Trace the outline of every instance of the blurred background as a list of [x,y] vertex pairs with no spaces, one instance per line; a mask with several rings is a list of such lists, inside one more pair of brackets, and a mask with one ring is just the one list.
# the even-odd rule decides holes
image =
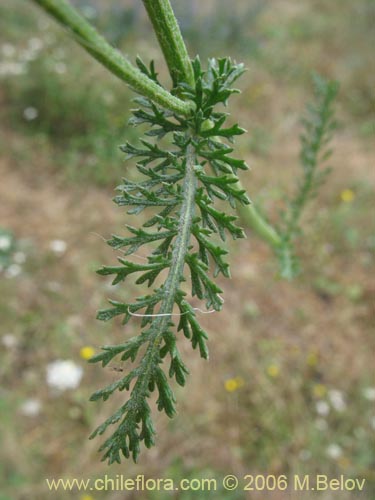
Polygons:
[[[239,139],[235,153],[245,158],[253,169],[241,176],[252,198],[276,221],[286,193],[292,193],[298,171],[300,120],[306,103],[312,99],[311,71],[339,80],[341,87],[337,105],[339,125],[333,144],[332,175],[304,216],[305,238],[299,249],[304,271],[293,283],[279,281],[273,253],[248,230],[248,240],[229,243],[232,280],[221,280],[226,302],[222,313],[200,318],[209,333],[210,362],[204,362],[181,338],[181,348],[191,372],[186,388],[175,387],[179,414],[171,422],[163,415],[156,415],[157,447],[143,452],[138,465],[128,461],[110,468],[99,461],[99,440],[89,441],[88,434],[123,401],[124,394],[117,395],[102,405],[87,401],[93,391],[119,378],[115,370],[88,365],[86,360],[104,344],[119,343],[138,332],[136,320],[124,329],[118,322],[102,323],[95,320],[96,311],[106,305],[107,298],[135,297],[133,285],[115,287],[94,273],[100,265],[115,263],[115,253],[102,241],[113,233],[121,234],[128,216],[111,202],[114,188],[129,168],[117,146],[128,140],[137,141],[138,131],[127,126],[133,94],[72,41],[65,32],[29,1],[2,0],[0,7],[0,267],[1,433],[0,500],[77,498],[83,500],[134,498],[156,499],[169,497],[167,493],[47,492],[44,479],[63,477],[95,478],[104,474],[175,478],[222,477],[226,474],[324,474],[366,479],[366,493],[322,492],[319,499],[374,498],[375,375],[374,370],[374,190],[375,78],[373,49],[375,45],[375,5],[373,0],[238,0],[172,1],[192,56],[230,56],[246,64],[248,71],[239,83],[243,93],[231,99],[231,113],[249,133]],[[137,53],[146,61],[154,59],[162,81],[169,85],[166,69],[140,0],[93,1],[81,0],[74,3],[110,40],[134,61]],[[257,494],[217,491],[214,498],[309,499],[308,492],[261,492]],[[203,494],[181,493],[173,498],[201,498]]]

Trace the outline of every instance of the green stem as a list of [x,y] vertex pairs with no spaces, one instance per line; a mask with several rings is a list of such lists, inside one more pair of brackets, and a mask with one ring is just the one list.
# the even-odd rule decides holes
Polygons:
[[144,5],[151,21],[156,35],[162,50],[172,78],[174,85],[183,82],[188,84],[193,87],[195,82],[191,63],[180,29],[169,0],[143,0]]
[[133,90],[149,98],[164,107],[179,114],[188,115],[191,111],[191,104],[183,101],[172,95],[146,76],[126,59],[114,48],[65,0],[32,0],[35,2],[75,35],[77,42],[95,58],[114,74],[129,85]]
[[[183,194],[183,200],[179,214],[178,234],[173,245],[171,264],[167,278],[163,288],[164,294],[158,315],[153,321],[148,332],[148,345],[139,366],[133,373],[137,380],[131,392],[130,399],[89,437],[93,438],[97,433],[102,434],[107,426],[118,421],[120,415],[125,414],[121,423],[118,428],[101,447],[100,451],[107,449],[103,459],[109,458],[109,463],[120,461],[118,452],[126,446],[126,435],[129,440],[129,445],[135,462],[139,453],[139,441],[143,439],[141,432],[137,435],[137,430],[139,423],[150,410],[146,401],[150,391],[150,383],[156,375],[156,371],[159,367],[160,361],[160,345],[169,327],[176,297],[183,276],[186,254],[188,253],[195,208],[195,198],[197,186],[197,180],[194,170],[196,155],[193,145],[189,144],[186,150],[186,162],[185,173],[182,190]],[[175,412],[173,394],[170,390],[170,397],[168,407],[164,407],[166,414],[171,418]],[[150,440],[146,446],[153,444]],[[152,428],[150,434],[154,433]]]
[[254,205],[250,204],[251,205],[238,205],[237,209],[241,219],[244,224],[250,228],[260,237],[269,244],[272,248],[276,250],[282,246],[282,240],[280,236],[276,230],[265,220]]
[[197,181],[194,170],[196,158],[194,148],[190,143],[187,148],[186,159],[186,172],[183,185],[183,201],[179,215],[179,229],[178,234],[174,243],[171,266],[164,287],[164,297],[161,303],[159,312],[160,316],[156,317],[152,325],[153,332],[147,350],[143,359],[139,377],[132,394],[136,394],[138,399],[140,394],[146,397],[153,367],[155,366],[155,357],[159,351],[161,341],[170,321],[170,316],[172,313],[176,295],[179,290],[185,263],[185,258],[189,248],[189,244],[191,236],[191,228],[195,210],[195,197],[197,186]]

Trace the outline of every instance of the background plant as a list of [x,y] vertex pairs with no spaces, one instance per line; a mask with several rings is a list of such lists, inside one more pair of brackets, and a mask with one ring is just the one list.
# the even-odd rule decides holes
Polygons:
[[[359,76],[371,35],[359,18],[348,24],[366,3],[361,1],[355,6],[342,1],[333,15],[336,0],[326,10],[322,4],[303,1],[297,5],[292,2],[270,2],[256,23],[256,38],[260,37],[262,49],[257,61],[230,48],[225,53],[244,61],[249,70],[238,82],[243,94],[231,98],[230,113],[250,131],[236,142],[237,157],[245,158],[253,170],[241,178],[256,203],[275,221],[285,192],[292,194],[298,172],[297,160],[300,112],[312,93],[308,72],[313,67],[332,78],[341,78],[341,89],[338,97],[340,126],[335,135],[335,153],[328,163],[334,167],[327,186],[320,191],[318,200],[308,206],[304,216],[305,243],[297,248],[303,263],[303,273],[291,284],[275,280],[275,265],[266,246],[256,238],[232,242],[227,238],[233,280],[216,277],[227,301],[221,313],[199,317],[209,335],[210,363],[201,362],[198,356],[189,355],[189,342],[178,343],[191,371],[186,389],[174,385],[178,402],[179,417],[171,420],[156,412],[157,448],[140,456],[140,465],[126,463],[129,477],[137,475],[140,466],[151,477],[188,477],[199,473],[221,477],[224,471],[240,472],[250,461],[257,471],[310,473],[324,469],[330,474],[353,474],[370,479],[366,472],[372,453],[366,447],[371,435],[371,404],[361,392],[371,384],[371,349],[370,318],[365,311],[371,309],[371,207],[373,183],[370,138],[361,131],[366,119],[353,115],[346,96],[355,99],[355,81],[366,82]],[[10,279],[1,274],[1,345],[3,389],[0,399],[2,411],[2,460],[8,465],[0,472],[3,496],[17,499],[26,488],[30,498],[40,498],[41,477],[101,475],[106,467],[97,460],[96,442],[86,442],[88,433],[123,403],[124,393],[115,394],[104,403],[86,404],[88,392],[115,381],[120,374],[109,367],[101,370],[80,358],[81,346],[124,342],[119,321],[91,322],[97,308],[104,307],[104,295],[119,301],[130,301],[137,296],[137,285],[108,287],[108,277],[98,279],[93,272],[101,263],[114,264],[111,247],[100,243],[92,231],[109,238],[111,232],[125,237],[124,212],[108,202],[109,190],[95,187],[89,174],[83,183],[78,170],[72,169],[68,181],[60,182],[68,166],[48,141],[41,145],[39,135],[24,133],[37,125],[22,118],[11,123],[4,118],[4,106],[10,115],[23,93],[8,97],[1,77],[1,220],[18,238],[29,238],[33,245],[18,277]],[[88,63],[87,56],[64,32],[30,3],[5,1],[2,5],[0,47],[11,42],[18,56],[31,38],[55,37],[57,49],[63,44],[71,65],[85,67],[85,75],[106,90],[113,87],[111,79],[99,65]],[[46,389],[44,366],[60,357],[73,359],[85,369],[80,388],[56,397]],[[161,81],[168,86],[167,74],[159,56],[144,14],[121,48],[126,53],[139,53],[155,59]],[[328,389],[333,387],[343,392],[348,408],[339,414],[332,407],[328,418],[317,416],[313,391],[318,379]],[[132,176],[132,161],[122,166],[122,152],[118,160],[102,161],[111,190],[120,167],[126,177]],[[24,416],[18,408],[31,397],[40,399],[41,413],[33,418]],[[66,240],[67,252],[60,258],[51,256],[48,241],[57,238]],[[66,100],[78,90],[68,70],[60,79],[66,82]],[[332,442],[340,445],[343,454],[336,460],[325,453]],[[2,336],[11,333],[20,347],[4,349]],[[98,17],[93,20],[98,27],[109,3],[96,2]],[[238,376],[242,378],[242,386],[230,393],[225,386]],[[115,89],[116,102],[130,92],[119,82]],[[138,321],[131,321],[127,326],[128,338],[139,333]],[[264,147],[261,151],[253,149],[255,128]],[[204,49],[207,54],[219,54],[212,39]],[[30,80],[28,71],[22,76],[12,76],[13,83],[23,78],[24,89]],[[322,418],[329,427],[319,432],[316,420]],[[355,66],[350,63],[350,56],[360,44]],[[278,73],[271,60],[276,58],[285,71]],[[121,473],[123,465],[113,464],[111,474]],[[225,453],[217,449],[217,440],[225,441]],[[340,199],[349,189],[352,202]],[[138,219],[136,226],[146,220],[146,210]],[[309,368],[314,359],[309,352],[315,352],[316,369]],[[234,1],[233,11],[239,12],[240,1]],[[183,463],[176,464],[177,456],[183,456]],[[172,4],[181,10],[178,0]],[[28,26],[20,30],[27,18]],[[56,498],[67,496],[56,492]]]

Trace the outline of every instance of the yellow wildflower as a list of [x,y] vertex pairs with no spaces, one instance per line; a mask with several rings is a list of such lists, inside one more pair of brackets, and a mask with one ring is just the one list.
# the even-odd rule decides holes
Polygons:
[[81,495],[80,498],[80,500],[94,500],[94,498],[90,495]]
[[313,388],[313,395],[317,398],[321,399],[322,398],[326,395],[327,391],[327,389],[325,385],[321,384],[315,384]]
[[275,378],[279,376],[279,374],[280,370],[278,366],[274,364],[272,364],[267,367],[267,373],[270,377]]
[[317,353],[313,352],[309,353],[306,360],[308,365],[311,367],[315,367],[318,363],[318,357]]
[[352,202],[353,201],[355,197],[355,193],[350,189],[345,189],[340,193],[340,197],[343,202],[348,203]]
[[237,390],[244,385],[244,379],[243,381],[242,377],[236,377],[234,378],[233,378],[226,380],[224,385],[227,392],[233,392]]
[[85,346],[80,349],[80,357],[84,359],[84,360],[88,360],[94,356],[95,352],[94,348],[93,348],[90,346]]

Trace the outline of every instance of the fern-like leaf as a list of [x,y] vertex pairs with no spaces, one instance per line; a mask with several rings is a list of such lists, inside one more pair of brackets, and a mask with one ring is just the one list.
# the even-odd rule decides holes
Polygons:
[[[90,360],[105,366],[115,359],[125,363],[133,362],[135,367],[127,369],[124,377],[93,394],[91,400],[107,400],[115,391],[128,391],[128,400],[92,433],[91,437],[103,434],[109,427],[118,426],[99,449],[104,452],[103,459],[109,462],[120,462],[122,456],[137,459],[142,441],[147,448],[154,444],[155,432],[148,400],[152,392],[158,392],[156,407],[170,418],[176,414],[176,403],[170,380],[174,378],[179,385],[185,385],[188,370],[179,352],[176,332],[182,331],[204,359],[208,359],[207,334],[200,325],[182,284],[189,280],[192,294],[205,301],[207,307],[218,311],[222,308],[221,289],[214,280],[218,274],[229,277],[229,266],[223,258],[228,252],[220,245],[217,234],[223,241],[228,233],[234,238],[244,238],[244,232],[236,224],[237,217],[228,214],[215,206],[216,200],[228,202],[233,208],[238,203],[249,204],[245,191],[236,187],[238,169],[247,169],[245,162],[232,157],[233,148],[216,139],[222,137],[233,143],[233,137],[245,131],[236,125],[224,129],[227,114],[214,111],[216,104],[226,103],[231,94],[238,91],[230,86],[243,73],[243,66],[235,64],[228,59],[210,60],[207,71],[203,71],[197,58],[193,63],[196,83],[195,89],[184,84],[178,87],[179,93],[195,102],[196,110],[190,117],[183,117],[165,110],[144,98],[136,98],[140,108],[133,111],[132,125],[146,124],[150,127],[146,134],[150,137],[170,139],[170,149],[164,149],[160,144],[141,139],[141,148],[128,143],[121,147],[128,159],[137,158],[137,169],[142,178],[137,182],[124,179],[114,200],[117,205],[128,207],[128,214],[136,215],[145,210],[154,210],[149,219],[139,228],[127,225],[129,236],[114,235],[108,242],[111,247],[122,251],[124,256],[130,256],[144,245],[153,246],[145,264],[119,257],[119,265],[103,267],[97,272],[101,275],[113,275],[113,285],[128,280],[134,275],[136,285],[159,285],[147,295],[140,296],[132,303],[110,302],[110,308],[99,311],[98,318],[107,321],[116,316],[123,316],[123,324],[127,323],[136,315],[142,316],[140,334],[119,346],[104,346],[102,352]],[[154,65],[149,69],[138,59],[138,68],[157,82]],[[176,312],[179,318],[177,324],[172,320]]]

